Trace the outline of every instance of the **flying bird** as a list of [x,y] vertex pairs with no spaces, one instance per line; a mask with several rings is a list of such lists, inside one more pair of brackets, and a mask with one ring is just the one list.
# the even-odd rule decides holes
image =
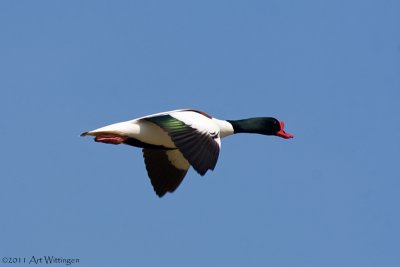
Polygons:
[[258,117],[239,120],[220,120],[212,117],[204,112],[192,109],[181,109],[146,116],[132,120],[113,124],[94,130],[82,133],[81,136],[94,136],[95,141],[114,145],[125,144],[142,148],[145,165],[155,193],[160,197],[164,196],[167,192],[174,192],[180,184],[191,165],[202,177],[209,170],[214,170],[216,165],[221,147],[221,139],[230,135],[240,133],[253,133],[278,136],[287,139],[294,137],[284,131],[284,123],[272,117]]

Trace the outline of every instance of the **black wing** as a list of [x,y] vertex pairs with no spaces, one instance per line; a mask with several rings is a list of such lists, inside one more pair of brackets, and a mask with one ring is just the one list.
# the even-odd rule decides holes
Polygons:
[[185,176],[190,166],[186,159],[182,155],[178,150],[171,150],[149,149],[144,148],[143,151],[143,155],[147,171],[155,192],[160,198],[168,192],[174,192],[180,184]]
[[215,168],[218,158],[220,149],[218,132],[214,133],[210,133],[207,131],[200,131],[169,115],[161,115],[159,116],[144,118],[144,120],[154,123],[167,132],[176,146],[193,167],[199,174],[204,175],[209,169],[213,170]]

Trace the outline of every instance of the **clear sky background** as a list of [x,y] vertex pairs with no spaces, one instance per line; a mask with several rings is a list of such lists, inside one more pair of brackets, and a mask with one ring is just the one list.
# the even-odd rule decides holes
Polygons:
[[[1,1],[0,6],[0,162],[0,257],[52,256],[81,259],[79,266],[283,266],[324,266],[379,267],[400,266],[400,201],[399,142],[400,132],[400,2],[395,0],[363,1],[149,1]],[[291,140],[255,135],[238,135],[224,139],[216,170],[201,178],[192,168],[176,192],[160,199],[155,195],[148,179],[140,149],[95,143],[92,139],[78,137],[81,132],[109,124],[163,111],[187,107],[200,109],[220,119],[237,119],[255,116],[274,116],[286,122],[286,130],[296,136]],[[23,266],[0,263],[1,266]]]

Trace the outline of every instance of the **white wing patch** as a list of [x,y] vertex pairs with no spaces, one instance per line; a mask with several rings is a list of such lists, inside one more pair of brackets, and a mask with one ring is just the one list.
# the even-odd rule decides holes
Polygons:
[[213,137],[218,137],[219,139],[219,134],[220,130],[216,123],[211,119],[197,112],[193,111],[179,111],[177,112],[173,112],[169,114],[171,116],[179,120],[192,128],[196,129],[197,131],[201,133],[208,134]]
[[170,114],[145,118],[144,120],[156,124],[170,135],[172,141],[182,154],[199,174],[204,175],[209,169],[213,170],[215,168],[218,158],[221,144],[219,134],[219,128],[212,120],[199,113],[191,111],[184,111],[180,112],[174,112]]
[[188,169],[190,165],[188,161],[186,160],[182,154],[178,149],[173,149],[175,150],[167,150],[166,153],[168,157],[168,159],[175,168],[182,170],[186,170]]

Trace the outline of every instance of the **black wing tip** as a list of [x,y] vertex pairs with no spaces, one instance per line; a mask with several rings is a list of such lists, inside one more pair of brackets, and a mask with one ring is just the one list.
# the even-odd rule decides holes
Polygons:
[[207,173],[208,169],[204,170],[195,170],[202,176],[203,176]]
[[183,180],[186,174],[188,169],[184,170],[177,169],[176,167],[172,165],[168,158],[166,150],[143,149],[143,155],[147,172],[154,191],[159,198],[163,197],[167,193],[173,193],[179,186]]
[[155,189],[157,188],[153,186],[153,189],[157,196],[160,198],[164,197],[167,193],[173,193],[177,188],[165,190],[163,190]]
[[215,165],[211,167],[204,170],[205,169],[196,169],[193,167],[196,171],[196,172],[202,176],[204,176],[210,169],[210,171],[214,171],[214,170],[216,166]]
[[156,189],[154,188],[153,187],[154,191],[159,198],[162,198],[167,192],[162,191],[162,192],[154,190]]

